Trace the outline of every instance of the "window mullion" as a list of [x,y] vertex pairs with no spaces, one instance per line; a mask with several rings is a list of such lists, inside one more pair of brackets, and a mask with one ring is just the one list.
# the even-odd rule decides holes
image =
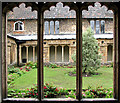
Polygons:
[[37,28],[38,26],[37,32],[38,30],[38,61],[37,59],[38,67],[38,99],[41,101],[44,97],[43,90],[44,92],[43,85],[44,85],[43,82],[44,84],[43,79],[43,35],[44,25],[44,21],[43,12],[41,8],[41,4],[39,2],[38,4],[38,22],[37,26],[38,24]]
[[[82,6],[78,6],[79,9],[76,11],[76,35],[77,33],[76,37],[77,35],[76,40],[76,74],[77,72],[76,79],[76,98],[80,101],[82,98],[82,11],[80,7]],[[82,5],[80,3],[77,5]]]
[[6,58],[7,54],[7,43],[6,45],[7,41],[7,20],[6,13],[5,13],[3,14],[2,15],[2,99],[5,99],[7,96],[7,56]]

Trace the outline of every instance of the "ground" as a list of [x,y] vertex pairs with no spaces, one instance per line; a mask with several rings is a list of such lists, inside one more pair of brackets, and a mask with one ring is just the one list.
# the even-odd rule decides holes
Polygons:
[[[69,72],[72,71],[74,71],[75,68],[52,68],[44,67],[44,83],[51,83],[56,86],[59,87],[61,87],[69,89],[75,89],[76,85],[76,77],[74,76],[69,76]],[[83,87],[81,88],[86,89],[87,89],[89,85],[90,86],[93,88],[96,88],[97,86],[101,86],[105,88],[113,87],[113,68],[109,67],[102,67],[96,72],[100,74],[96,75],[92,75],[91,77],[83,77],[82,81]],[[37,83],[37,69],[32,69],[32,70],[28,72],[22,76],[18,77],[20,78],[15,79],[15,85],[14,89],[21,89],[28,88],[32,86]]]

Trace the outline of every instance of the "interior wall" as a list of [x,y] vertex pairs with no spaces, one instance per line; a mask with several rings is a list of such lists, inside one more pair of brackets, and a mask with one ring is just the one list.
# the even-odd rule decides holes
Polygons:
[[55,62],[55,48],[56,47],[52,46],[50,48],[50,62]]

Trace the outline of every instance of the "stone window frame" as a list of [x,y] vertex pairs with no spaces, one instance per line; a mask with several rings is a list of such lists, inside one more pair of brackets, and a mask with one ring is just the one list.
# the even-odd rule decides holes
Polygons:
[[[24,31],[24,23],[21,21],[16,21],[14,24],[14,31]],[[18,24],[18,30],[16,30],[16,24]],[[22,30],[20,30],[20,25],[22,28]],[[23,24],[20,24],[21,23]]]
[[[115,101],[120,102],[120,84],[119,86],[120,81],[119,76],[120,76],[120,72],[119,70],[120,66],[119,62],[120,62],[120,41],[120,27],[117,25],[120,25],[120,13],[117,13],[120,11],[119,4],[120,6],[120,2],[119,2],[116,4],[115,5],[113,1],[111,4],[111,6],[108,1],[108,3],[101,3],[107,5],[109,8],[109,4],[110,6],[115,8],[111,8],[115,11],[114,14],[114,53],[114,75],[114,99],[93,99],[82,99],[82,79],[82,71],[81,67],[82,63],[82,42],[82,9],[87,9],[87,7],[91,4],[89,3],[84,3],[86,4],[79,2],[75,3],[76,4],[75,6],[74,3],[67,3],[64,2],[64,4],[68,5],[74,9],[77,5],[76,13],[76,23],[77,27],[76,34],[77,32],[76,45],[77,49],[76,53],[77,57],[77,76],[76,80],[77,84],[77,88],[76,89],[78,101],[83,101],[81,102],[86,103],[86,101],[97,101],[99,102],[104,101],[102,102],[107,101],[113,102]],[[6,71],[7,67],[6,62],[6,34],[7,32],[6,27],[7,29],[6,20],[6,11],[10,9],[11,8],[7,8],[6,10],[6,4],[3,4],[5,8],[2,13],[2,34],[1,38],[0,38],[2,42],[1,47],[2,59],[1,57],[2,63],[1,69],[2,71],[2,92],[0,92],[0,93],[2,96],[2,98],[0,98],[3,102],[8,102],[23,101],[23,103],[29,101],[36,101],[40,102],[45,101],[66,101],[64,100],[48,99],[44,100],[42,99],[43,97],[43,84],[42,80],[43,74],[43,53],[43,30],[44,26],[43,17],[43,11],[41,7],[42,4],[45,10],[44,3],[38,2],[38,6],[37,6],[39,11],[38,14],[38,23],[37,27],[41,29],[38,29],[38,78],[38,99],[19,99],[21,98],[15,99],[10,99],[6,98]],[[47,9],[52,5],[53,5],[57,4],[53,2],[54,3],[45,3],[45,7],[46,5],[48,6]],[[2,3],[0,1],[1,6],[0,7],[2,7]],[[14,2],[13,4],[15,5]],[[32,5],[31,3],[30,6]],[[70,101],[69,99],[68,101]]]

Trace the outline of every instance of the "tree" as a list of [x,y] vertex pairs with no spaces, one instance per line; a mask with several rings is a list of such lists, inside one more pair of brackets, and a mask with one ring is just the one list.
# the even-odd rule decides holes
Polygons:
[[[101,56],[99,52],[99,48],[97,40],[94,38],[94,34],[92,30],[90,29],[92,28],[88,28],[82,35],[82,72],[85,73],[89,73],[89,74],[93,73],[100,67],[101,63]],[[76,51],[72,56],[73,61],[76,62]]]

